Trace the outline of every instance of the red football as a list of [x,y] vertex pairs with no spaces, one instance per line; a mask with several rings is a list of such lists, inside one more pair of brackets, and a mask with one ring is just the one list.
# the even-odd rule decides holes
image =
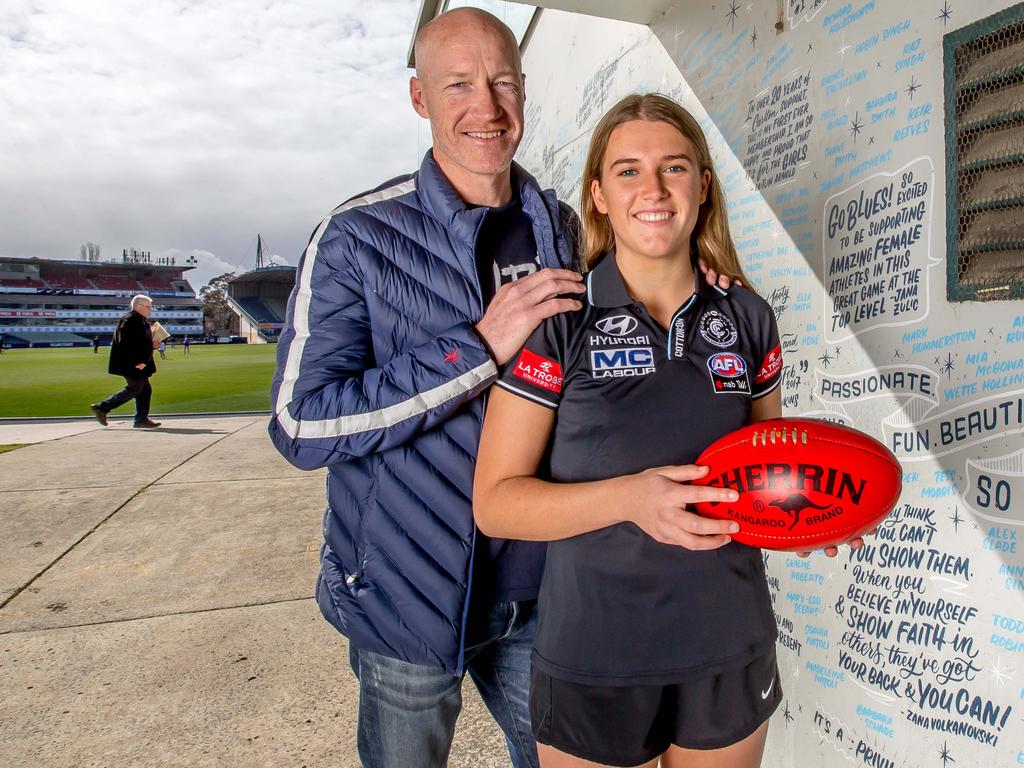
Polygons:
[[749,425],[722,437],[707,448],[694,463],[710,467],[708,474],[693,484],[732,488],[740,492],[738,502],[696,503],[696,511],[704,517],[736,520],[741,529],[731,537],[742,543],[767,549],[791,551],[813,550],[842,543],[875,527],[896,505],[902,489],[902,469],[895,457],[883,444],[860,431],[821,420],[801,418],[780,418]]

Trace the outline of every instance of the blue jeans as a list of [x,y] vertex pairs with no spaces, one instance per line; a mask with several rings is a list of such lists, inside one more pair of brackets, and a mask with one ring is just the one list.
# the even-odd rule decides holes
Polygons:
[[[350,644],[350,662],[359,682],[358,751],[363,768],[439,768],[447,764],[457,718],[462,706],[461,679],[436,668],[413,664],[356,648]],[[485,704],[504,734],[513,768],[535,768],[539,765],[529,717],[528,696],[532,643],[536,620],[535,602],[497,603],[474,639],[480,641],[465,650],[466,670],[476,685]]]

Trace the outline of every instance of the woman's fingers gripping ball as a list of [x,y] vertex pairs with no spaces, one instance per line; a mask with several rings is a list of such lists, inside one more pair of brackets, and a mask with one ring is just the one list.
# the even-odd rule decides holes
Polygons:
[[[858,549],[865,544],[862,536],[857,536],[845,542],[852,550]],[[835,545],[826,547],[822,550],[826,556],[831,558],[836,556],[840,550]],[[801,551],[797,552],[798,556],[805,558],[810,557],[811,551]],[[877,530],[877,526],[864,534],[865,535],[874,535]]]
[[730,534],[739,531],[739,525],[733,521],[704,518],[689,510],[688,505],[704,501],[734,501],[739,497],[735,490],[703,486],[692,486],[689,482],[706,474],[707,468],[694,465],[679,465],[650,469],[635,476],[637,487],[632,495],[634,502],[634,513],[629,519],[657,541],[694,550],[711,550],[731,542]]

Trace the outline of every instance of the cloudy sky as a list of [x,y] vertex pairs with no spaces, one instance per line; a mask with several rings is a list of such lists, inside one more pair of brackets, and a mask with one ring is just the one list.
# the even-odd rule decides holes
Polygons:
[[76,259],[84,241],[100,243],[105,258],[133,246],[155,255],[197,256],[201,265],[189,275],[196,289],[218,273],[252,267],[257,234],[261,232],[271,253],[294,265],[319,219],[340,201],[414,168],[430,143],[428,128],[408,106],[406,56],[419,3],[415,0],[1,0],[0,5],[0,255]]

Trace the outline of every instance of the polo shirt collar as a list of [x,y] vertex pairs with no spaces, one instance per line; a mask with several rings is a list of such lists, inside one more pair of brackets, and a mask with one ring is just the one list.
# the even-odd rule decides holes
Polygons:
[[[587,273],[588,299],[592,306],[600,308],[613,308],[631,305],[635,302],[628,292],[615,259],[615,252],[613,248],[599,260],[597,265]],[[702,298],[708,300],[717,300],[729,294],[717,286],[708,284],[700,275],[699,270],[694,263],[698,273],[696,293]]]

